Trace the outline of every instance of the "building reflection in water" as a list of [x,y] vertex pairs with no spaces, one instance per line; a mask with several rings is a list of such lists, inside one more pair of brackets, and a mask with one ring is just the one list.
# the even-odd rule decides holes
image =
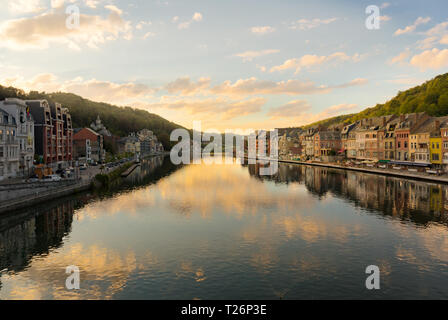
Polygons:
[[268,180],[283,184],[296,183],[304,184],[310,193],[319,198],[324,197],[328,194],[349,201],[358,207],[387,216],[391,216],[410,221],[420,225],[425,225],[432,221],[447,225],[448,219],[447,211],[448,207],[448,187],[444,185],[413,180],[408,180],[378,175],[320,167],[281,164],[277,173],[271,176],[260,175],[260,169],[263,165],[262,163],[247,165],[249,174],[261,180]]

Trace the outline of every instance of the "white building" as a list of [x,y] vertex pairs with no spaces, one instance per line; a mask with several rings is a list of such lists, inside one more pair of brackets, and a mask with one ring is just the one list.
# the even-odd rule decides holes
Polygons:
[[35,149],[34,145],[34,121],[31,115],[29,108],[23,100],[12,98],[8,98],[0,102],[0,108],[10,114],[15,119],[17,127],[15,140],[16,139],[19,145],[19,169],[17,173],[18,176],[27,176],[32,173]]
[[17,125],[16,120],[14,117],[4,110],[0,109],[0,181],[8,178],[12,178],[16,177],[19,170],[19,145],[16,137]]

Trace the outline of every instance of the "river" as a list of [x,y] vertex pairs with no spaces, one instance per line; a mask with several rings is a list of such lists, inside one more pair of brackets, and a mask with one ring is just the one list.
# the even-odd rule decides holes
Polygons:
[[[259,176],[259,165],[238,164],[173,166],[168,158],[157,157],[146,160],[130,176],[106,191],[83,193],[24,210],[0,216],[0,299],[333,299],[375,299],[448,298],[448,188],[442,185],[341,170],[298,165],[280,164],[278,173],[273,176]],[[80,270],[80,290],[66,290],[66,266],[77,265]],[[366,290],[366,270],[370,264],[380,267],[380,290]]]

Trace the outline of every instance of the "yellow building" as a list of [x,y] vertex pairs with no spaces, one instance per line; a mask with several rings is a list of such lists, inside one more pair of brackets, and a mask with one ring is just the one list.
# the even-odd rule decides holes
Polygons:
[[430,160],[432,164],[442,164],[442,138],[439,136],[431,136],[430,139]]

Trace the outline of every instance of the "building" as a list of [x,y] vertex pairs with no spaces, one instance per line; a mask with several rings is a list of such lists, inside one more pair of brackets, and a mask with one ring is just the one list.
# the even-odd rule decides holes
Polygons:
[[441,128],[442,148],[442,162],[445,167],[445,170],[448,169],[448,121],[446,121],[441,124]]
[[0,180],[8,178],[12,178],[16,177],[19,170],[19,161],[20,155],[19,148],[19,144],[16,138],[17,124],[16,119],[10,114],[4,110],[0,109]]
[[383,146],[384,152],[384,160],[388,160],[390,161],[395,160],[396,148],[395,129],[398,124],[399,120],[400,119],[396,118],[387,123],[386,127],[384,131],[384,137],[383,141],[384,147]]
[[339,154],[342,146],[341,135],[340,131],[319,131],[314,135],[315,143],[315,148],[314,150],[315,154],[315,158],[320,158],[328,156],[335,156]]
[[349,157],[348,156],[349,144],[349,134],[352,129],[355,128],[356,124],[357,123],[351,123],[353,124],[346,125],[342,128],[341,133],[341,150],[345,158]]
[[410,135],[410,153],[411,161],[416,163],[429,164],[431,163],[430,150],[430,136],[436,134],[434,131],[436,130],[435,123],[434,119],[429,119],[423,123],[412,131]]
[[387,152],[390,155],[389,145],[385,141],[390,142],[388,132],[389,134],[390,124],[396,123],[397,119],[397,116],[393,115],[388,115],[390,116],[382,116],[381,119],[381,124],[377,132],[378,146],[378,160],[382,161],[387,160],[391,160],[388,157]]
[[357,143],[356,139],[357,135],[357,131],[360,127],[362,122],[358,121],[353,126],[348,132],[347,139],[347,146],[346,155],[348,159],[352,159],[352,160],[357,158]]
[[315,128],[310,128],[306,131],[305,138],[305,159],[309,159],[313,157],[314,157],[314,148],[315,144],[314,139],[314,135],[317,131],[317,129]]
[[414,113],[412,114],[406,114],[400,115],[400,119],[398,124],[395,129],[396,149],[395,160],[400,161],[411,161],[410,154],[410,136],[412,131],[417,127],[430,118],[427,114],[423,113]]
[[441,166],[443,162],[442,147],[441,126],[440,119],[436,119],[435,121],[434,119],[434,130],[431,132],[430,137],[430,144],[429,142],[430,150],[430,158],[431,164],[438,166]]
[[0,103],[0,108],[2,109],[14,117],[16,121],[17,127],[15,139],[19,144],[19,170],[17,173],[18,176],[26,177],[30,175],[33,169],[34,153],[34,121],[30,112],[29,108],[23,100],[12,98],[8,98],[1,102]]
[[108,130],[102,122],[99,115],[98,114],[96,121],[92,122],[90,126],[91,129],[100,134],[104,137],[105,136],[112,136],[111,132]]
[[157,138],[151,130],[147,129],[143,129],[138,132],[137,133],[136,135],[140,143],[140,151],[142,155],[146,155],[148,154],[157,152],[158,141]]
[[73,143],[74,153],[75,159],[83,161],[85,159],[86,163],[93,162],[97,162],[101,163],[105,161],[105,155],[104,144],[102,135],[89,128],[83,128],[81,129],[76,129],[73,139]]
[[131,153],[137,156],[140,156],[141,152],[141,147],[140,142],[138,138],[135,134],[136,133],[132,133],[127,137],[126,137],[124,141],[125,141],[124,151],[127,153]]
[[71,117],[67,109],[62,107],[59,103],[50,103],[46,100],[28,100],[26,103],[34,120],[34,129],[35,153],[37,158],[37,162],[44,163],[49,167],[55,169],[61,169],[71,165],[73,158],[73,131]]

